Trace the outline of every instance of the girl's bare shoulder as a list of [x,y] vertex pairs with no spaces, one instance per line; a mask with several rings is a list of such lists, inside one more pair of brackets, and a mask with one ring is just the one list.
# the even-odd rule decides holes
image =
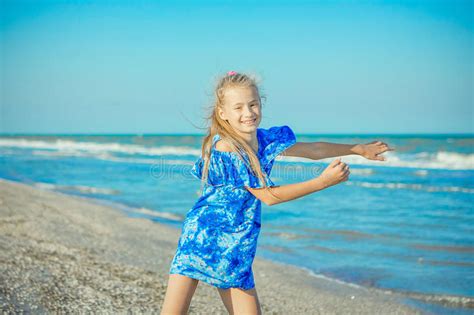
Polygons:
[[232,149],[229,143],[223,139],[219,139],[215,144],[215,149],[219,151],[230,152],[232,152]]

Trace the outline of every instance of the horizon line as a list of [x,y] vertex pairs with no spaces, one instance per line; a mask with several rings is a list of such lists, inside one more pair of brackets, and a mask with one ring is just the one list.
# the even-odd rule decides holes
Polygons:
[[[1,132],[0,136],[204,136],[207,134],[185,133],[31,133]],[[461,133],[457,132],[453,133],[425,133],[409,132],[407,133],[295,133],[295,135],[304,136],[327,136],[331,135],[342,136],[355,136],[353,135],[362,136],[407,136],[411,135],[416,136],[422,135],[429,136],[474,136],[474,132],[470,133]]]

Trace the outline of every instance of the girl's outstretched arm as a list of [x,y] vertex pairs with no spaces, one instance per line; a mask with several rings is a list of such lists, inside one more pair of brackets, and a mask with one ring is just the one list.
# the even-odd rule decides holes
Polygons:
[[[259,199],[266,204],[270,206],[275,204],[292,200],[309,194],[326,188],[327,187],[323,181],[318,177],[310,180],[298,183],[290,184],[279,186],[275,186],[267,189],[263,188],[254,188],[246,187],[255,197]],[[272,195],[275,195],[279,198],[276,198]],[[271,192],[269,191],[271,188]]]
[[256,197],[268,205],[272,205],[292,200],[309,194],[314,192],[319,191],[347,180],[350,173],[349,170],[349,166],[339,159],[336,159],[327,166],[320,176],[303,182],[271,187],[265,188],[254,188],[246,187],[248,191],[252,193]]
[[333,157],[349,155],[354,154],[358,154],[357,149],[358,144],[341,144],[325,142],[298,142],[284,151],[283,156],[289,156],[302,157],[311,159],[316,160]]
[[362,156],[368,159],[375,160],[385,161],[385,158],[379,155],[387,151],[394,151],[394,149],[388,147],[388,145],[380,141],[375,141],[365,144],[343,144],[324,142],[298,142],[284,151],[282,155],[287,156],[291,156],[302,157],[317,160],[327,158],[354,154]]

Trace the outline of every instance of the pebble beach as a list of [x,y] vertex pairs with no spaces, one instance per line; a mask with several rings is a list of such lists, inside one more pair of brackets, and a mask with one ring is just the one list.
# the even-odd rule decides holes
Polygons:
[[[97,200],[39,189],[28,185],[0,179],[0,303],[3,314],[32,313],[37,314],[82,312],[121,313],[125,312],[159,314],[166,290],[169,266],[175,252],[180,233],[178,229],[142,218],[129,217],[119,209],[101,204]],[[263,314],[425,314],[401,302],[400,297],[375,290],[341,283],[320,277],[311,276],[307,271],[288,265],[273,262],[256,257],[253,267],[255,280]],[[200,282],[195,293],[188,314],[228,314],[215,288],[204,282]]]

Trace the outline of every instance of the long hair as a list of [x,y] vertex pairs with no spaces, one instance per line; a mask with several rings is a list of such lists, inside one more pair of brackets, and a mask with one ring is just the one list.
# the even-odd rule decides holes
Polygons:
[[[217,134],[230,145],[231,151],[235,153],[259,180],[263,185],[264,188],[271,188],[266,185],[265,176],[262,171],[259,160],[251,146],[238,134],[228,122],[220,118],[217,110],[224,107],[224,97],[226,89],[233,87],[243,87],[254,88],[259,96],[259,106],[262,107],[262,98],[266,100],[266,97],[261,95],[256,78],[246,74],[233,72],[235,74],[226,74],[218,78],[214,91],[214,99],[209,112],[205,119],[208,124],[207,131],[202,143],[201,155],[204,162],[201,180],[202,185],[207,182],[208,176],[211,150],[213,137]],[[250,163],[250,166],[245,157],[247,156]]]

